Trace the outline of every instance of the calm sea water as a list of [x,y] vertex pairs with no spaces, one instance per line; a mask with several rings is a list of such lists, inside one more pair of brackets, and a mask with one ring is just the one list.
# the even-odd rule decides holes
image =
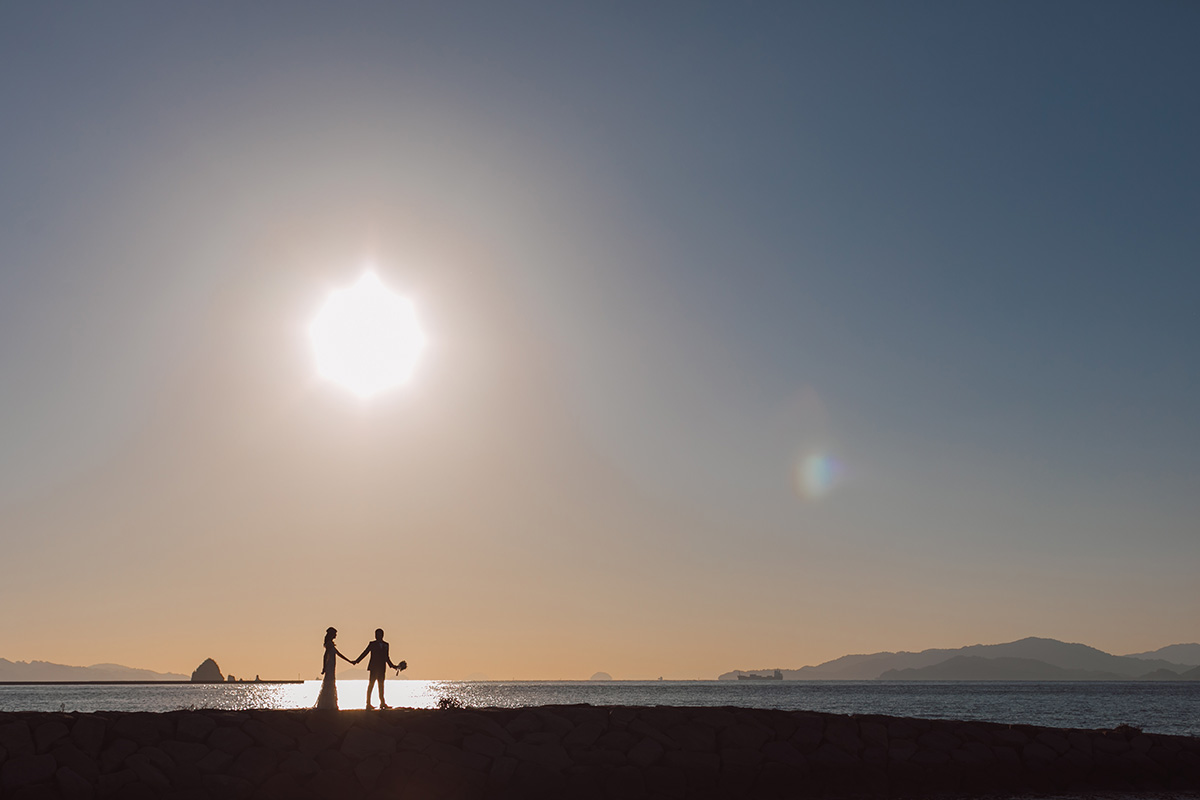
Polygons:
[[[1200,682],[1129,683],[1117,682],[768,682],[697,681],[529,682],[464,682],[393,680],[387,683],[387,702],[396,707],[434,708],[441,698],[450,698],[465,706],[516,706],[552,704],[726,706],[976,720],[1083,728],[1109,728],[1126,723],[1150,732],[1200,736]],[[314,706],[320,683],[311,681],[302,684],[272,685],[247,684],[80,686],[0,686],[0,710],[79,711],[115,710],[166,711],[190,708],[244,709],[251,708],[304,708]],[[366,693],[366,681],[338,681],[340,708],[362,708]]]

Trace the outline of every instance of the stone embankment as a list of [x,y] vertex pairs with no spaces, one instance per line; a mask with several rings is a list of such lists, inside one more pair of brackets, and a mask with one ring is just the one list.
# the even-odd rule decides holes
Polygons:
[[166,713],[0,713],[0,797],[9,800],[44,798],[333,798],[552,798],[885,797],[1057,792],[1089,790],[1200,792],[1200,738],[1145,734],[1135,729],[1071,730],[970,722],[724,708],[551,706],[526,708],[318,712],[257,710],[238,712],[195,710]]

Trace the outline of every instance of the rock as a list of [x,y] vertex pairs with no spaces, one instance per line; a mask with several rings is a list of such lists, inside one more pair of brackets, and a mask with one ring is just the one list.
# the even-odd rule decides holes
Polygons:
[[830,742],[827,742],[819,747],[810,754],[806,754],[810,764],[837,767],[847,767],[859,764],[859,760],[851,754]]
[[759,766],[765,759],[763,754],[756,750],[744,748],[723,748],[720,755],[722,770],[726,771],[732,769],[755,767]]
[[628,759],[624,753],[614,750],[608,750],[576,747],[570,751],[570,756],[576,765],[591,767],[607,766],[605,767],[622,766],[628,764]]
[[1034,741],[1026,745],[1022,751],[1022,760],[1027,767],[1035,769],[1046,767],[1058,760],[1058,753],[1047,745]]
[[902,739],[892,739],[889,746],[888,752],[890,761],[896,763],[902,763],[908,761],[919,750],[918,746],[914,741]]
[[156,767],[164,772],[168,772],[175,769],[176,765],[173,759],[166,753],[158,747],[150,746],[140,748],[137,754],[146,758]]
[[218,774],[227,771],[234,760],[233,756],[220,750],[212,750],[196,762],[196,766],[201,772]]
[[300,738],[297,749],[303,756],[314,757],[319,753],[335,748],[340,744],[339,738],[330,732],[312,732]]
[[76,746],[69,739],[59,741],[53,749],[51,753],[59,767],[67,767],[80,776],[89,781],[95,781],[99,774],[99,766],[96,759],[86,754]]
[[[322,771],[312,778],[308,786],[318,797],[330,800],[342,800],[356,798],[362,795],[362,788],[355,777],[349,774],[333,771]],[[415,794],[411,796],[420,796]]]
[[643,775],[648,793],[655,798],[678,798],[682,800],[688,797],[687,777],[685,773],[679,769],[665,766],[652,766],[643,769]]
[[396,751],[395,739],[375,732],[356,727],[347,732],[340,751],[348,757],[355,760],[364,758],[374,755],[387,755]]
[[493,758],[502,755],[505,750],[506,744],[498,738],[482,733],[477,733],[466,736],[463,741],[463,746],[465,750],[483,755],[489,758]]
[[922,750],[933,750],[948,753],[961,747],[963,743],[961,738],[949,732],[940,730],[934,730],[920,735],[917,741]]
[[673,740],[659,727],[650,724],[646,721],[642,719],[637,719],[630,723],[626,729],[631,733],[646,738],[652,739],[659,743],[665,749],[679,749],[679,744]]
[[211,748],[228,754],[232,756],[236,756],[254,744],[253,739],[239,729],[231,727],[218,727],[207,737],[207,744]]
[[561,735],[548,731],[537,731],[522,735],[519,741],[524,744],[533,745],[543,745],[560,744],[562,740]]
[[698,752],[716,752],[716,733],[710,728],[694,724],[676,726],[669,729],[666,734],[682,749]]
[[92,757],[98,756],[103,746],[108,725],[106,720],[93,714],[83,714],[77,718],[71,728],[71,739],[82,752]]
[[422,752],[432,744],[432,739],[416,731],[409,731],[399,743],[399,747],[404,750],[409,750],[415,752]]
[[102,774],[99,779],[98,794],[103,797],[113,796],[124,787],[136,782],[137,778],[134,772],[128,769],[124,769],[113,773]]
[[216,662],[212,658],[208,658],[203,661],[191,675],[191,681],[195,683],[221,683],[225,682],[222,672]]
[[775,761],[794,767],[801,768],[807,766],[807,762],[802,754],[788,742],[771,741],[764,744],[761,750],[763,754],[768,760]]
[[139,745],[128,739],[119,738],[112,742],[102,753],[100,757],[101,767],[101,772],[106,773],[114,772],[123,765],[127,758],[137,752]]
[[550,770],[560,771],[572,765],[572,760],[564,749],[559,745],[530,745],[518,743],[508,747],[506,754],[522,762],[538,765]]
[[852,755],[857,753],[862,749],[863,743],[858,734],[858,725],[851,720],[845,719],[833,719],[826,724],[824,735],[825,741]]
[[51,720],[38,726],[34,732],[34,737],[37,753],[46,753],[52,744],[60,739],[69,735],[69,728],[59,720]]
[[756,795],[764,795],[770,797],[791,797],[795,795],[797,786],[802,782],[803,774],[796,769],[779,762],[772,762],[764,765],[755,781]]
[[1045,730],[1037,733],[1035,740],[1049,747],[1055,751],[1060,755],[1066,754],[1071,748],[1070,742],[1067,736],[1060,732],[1056,731]]
[[1073,731],[1068,734],[1068,740],[1073,750],[1080,752],[1090,757],[1092,753],[1092,741],[1089,735],[1080,731]]
[[612,681],[613,679],[611,675],[606,672],[600,671],[593,674],[589,679],[591,681]]
[[797,726],[790,739],[791,743],[802,752],[806,752],[816,748],[824,741],[824,735],[825,723],[823,718],[815,715],[803,714],[805,715],[793,715],[793,719]]
[[510,785],[515,774],[518,764],[517,759],[506,757],[500,757],[493,760],[492,766],[488,776],[488,785],[497,788],[505,788]]
[[865,745],[878,747],[886,749],[889,743],[888,731],[886,725],[875,721],[864,721],[859,724],[859,734]]
[[242,730],[262,746],[274,750],[280,750],[289,749],[295,746],[295,740],[291,737],[279,732],[259,719],[252,719],[243,726]]
[[627,756],[631,763],[640,767],[647,767],[658,762],[665,752],[665,748],[655,739],[647,737],[630,749]]
[[526,710],[524,710],[505,726],[506,731],[511,735],[518,738],[523,734],[542,730],[542,720],[535,714]]
[[540,708],[534,712],[542,722],[543,730],[553,733],[560,737],[564,736],[573,730],[575,726],[571,721],[548,710]]
[[0,747],[4,748],[9,758],[35,755],[36,751],[35,743],[30,728],[24,721],[0,725]]
[[141,746],[156,744],[160,738],[158,715],[147,713],[130,713],[121,715],[112,725],[113,735],[134,741]]
[[353,761],[339,751],[328,751],[317,754],[315,759],[320,766],[323,772],[337,772],[346,773],[352,770],[354,765]]
[[949,764],[951,760],[948,750],[919,747],[909,760],[909,764],[938,767]]
[[288,774],[278,774],[266,780],[257,790],[255,797],[264,800],[297,800],[316,796],[307,790],[296,776]]
[[194,765],[210,752],[210,748],[202,743],[174,740],[168,740],[160,743],[158,747],[177,764]]
[[410,775],[422,770],[432,769],[432,760],[423,753],[401,750],[390,758],[388,764],[388,771],[393,771],[403,775]]
[[500,723],[492,716],[479,713],[465,712],[457,716],[455,720],[456,725],[461,729],[488,735],[500,740],[506,744],[510,744],[516,741]]
[[284,758],[279,765],[280,772],[286,773],[301,778],[310,777],[318,772],[320,768],[316,761],[299,753],[291,753]]
[[55,774],[55,780],[60,797],[64,800],[91,800],[94,796],[93,782],[86,779],[69,767],[60,767]]
[[994,763],[997,759],[991,748],[980,742],[966,742],[961,748],[950,751],[951,759],[958,763],[970,766],[980,766]]
[[640,741],[640,738],[626,730],[610,730],[598,738],[596,746],[602,749],[615,750],[626,754],[630,749]]
[[612,770],[606,777],[605,786],[608,797],[627,798],[635,798],[647,796],[641,770],[634,767],[625,767]]
[[170,784],[163,772],[154,765],[149,757],[140,753],[136,753],[125,759],[125,764],[137,777],[138,781],[159,792],[163,792],[170,788]]
[[50,755],[26,755],[8,759],[0,769],[0,785],[6,792],[23,787],[50,781],[55,775],[57,768],[54,758]]
[[360,783],[368,790],[374,789],[388,763],[387,757],[383,755],[375,755],[364,759],[355,766],[354,772]]
[[487,769],[490,764],[490,757],[481,754],[461,749],[452,745],[436,742],[429,747],[424,753],[435,762],[453,765],[457,770],[476,771],[481,772]]
[[249,781],[253,784],[257,785],[262,783],[275,772],[281,757],[276,752],[263,747],[251,747],[238,754],[230,770],[230,774]]
[[217,726],[216,722],[209,716],[201,714],[187,714],[180,717],[177,723],[177,734],[180,739],[195,742],[204,742]]
[[250,782],[244,779],[221,774],[204,775],[203,782],[204,786],[212,796],[237,800],[250,797],[253,793],[254,787]]
[[591,746],[605,731],[604,723],[594,720],[588,720],[581,723],[563,738],[563,744],[569,747],[574,746]]

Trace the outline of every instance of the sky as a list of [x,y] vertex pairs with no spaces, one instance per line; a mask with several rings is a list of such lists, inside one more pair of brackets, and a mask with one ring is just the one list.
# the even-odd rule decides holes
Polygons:
[[[232,674],[315,678],[327,625],[352,657],[380,626],[415,679],[710,678],[730,669],[795,668],[851,653],[964,646],[1042,635],[1127,654],[1200,639],[1200,347],[1200,6],[1169,3],[319,3],[4,3],[0,19],[0,657],[74,664],[109,662],[186,674],[209,656]],[[370,269],[412,303],[427,340],[410,382],[365,400],[318,375],[307,329],[327,297]]]

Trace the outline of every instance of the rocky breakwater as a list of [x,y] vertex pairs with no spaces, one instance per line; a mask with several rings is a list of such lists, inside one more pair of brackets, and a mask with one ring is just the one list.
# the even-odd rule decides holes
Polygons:
[[1141,733],[1136,729],[1070,730],[971,722],[723,708],[556,706],[524,708],[318,712],[257,710],[238,712],[198,710],[163,713],[0,713],[0,797],[13,800],[44,798],[373,798],[398,797],[489,798],[493,797],[654,798],[913,796],[1111,790],[1200,791],[1200,739]]

